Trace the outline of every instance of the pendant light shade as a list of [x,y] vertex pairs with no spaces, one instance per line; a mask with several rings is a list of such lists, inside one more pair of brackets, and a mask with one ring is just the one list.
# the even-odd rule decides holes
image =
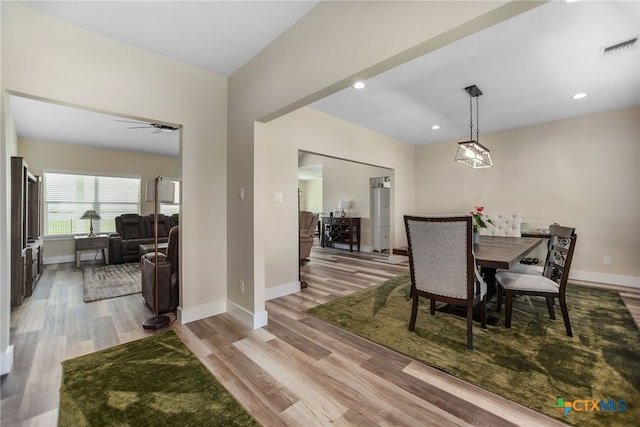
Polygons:
[[484,168],[491,167],[492,163],[489,150],[477,142],[472,140],[472,141],[459,142],[455,160],[473,168]]
[[[464,141],[459,143],[455,158],[455,161],[465,164],[470,167],[475,168],[485,168],[493,166],[490,154],[490,150],[479,143],[479,103],[478,98],[483,94],[477,86],[473,85],[465,88],[469,95],[470,115],[470,136],[469,141]],[[476,98],[476,113],[477,117],[476,124],[476,140],[473,139],[473,98]]]

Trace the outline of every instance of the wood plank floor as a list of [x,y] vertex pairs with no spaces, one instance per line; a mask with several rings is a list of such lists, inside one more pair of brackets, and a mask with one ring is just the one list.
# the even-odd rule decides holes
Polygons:
[[[387,255],[314,248],[309,263],[303,266],[302,278],[310,285],[299,293],[267,302],[269,326],[251,331],[226,313],[184,325],[174,323],[171,327],[208,368],[260,423],[266,426],[381,425],[398,426],[464,426],[562,425],[549,418],[391,351],[307,316],[303,310],[408,272],[408,264],[392,265],[386,262]],[[146,336],[151,333],[142,329],[141,322],[151,315],[140,294],[89,303],[82,302],[83,275],[73,264],[48,265],[32,297],[12,312],[12,342],[14,346],[14,368],[10,375],[2,376],[0,425],[5,426],[53,426],[57,425],[61,361]],[[640,291],[622,288],[624,298],[637,322],[640,317]]]

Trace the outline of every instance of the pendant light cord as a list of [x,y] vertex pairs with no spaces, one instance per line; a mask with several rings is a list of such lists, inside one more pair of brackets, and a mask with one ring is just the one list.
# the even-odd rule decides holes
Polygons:
[[[479,142],[479,96],[475,96],[476,102],[476,142],[480,143]],[[470,140],[473,140],[473,105],[472,101],[474,97],[470,94]]]
[[473,116],[472,97],[470,93],[470,99],[469,97],[470,103],[470,141],[473,140]]
[[479,144],[479,96],[476,96],[476,116],[477,114],[476,121],[476,134],[477,140],[476,140]]

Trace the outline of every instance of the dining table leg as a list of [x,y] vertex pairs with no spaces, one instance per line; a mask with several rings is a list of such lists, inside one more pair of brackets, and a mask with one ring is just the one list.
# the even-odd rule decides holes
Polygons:
[[497,294],[496,268],[485,267],[481,267],[480,271],[482,276],[487,284],[487,301],[488,301]]
[[[487,284],[487,290],[486,301],[488,302],[497,295],[496,268],[481,267],[481,274]],[[453,314],[466,318],[466,310],[462,307],[449,304],[446,304],[437,309],[437,311]],[[498,318],[487,313],[486,318],[486,325],[498,326],[500,322]],[[479,322],[481,318],[480,313],[480,305],[478,304],[474,307],[473,314],[473,320]]]

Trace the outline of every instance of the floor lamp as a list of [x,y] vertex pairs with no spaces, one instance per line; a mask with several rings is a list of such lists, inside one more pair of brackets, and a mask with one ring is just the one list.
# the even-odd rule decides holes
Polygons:
[[174,203],[174,183],[169,181],[165,181],[160,175],[153,180],[147,181],[146,188],[146,202],[154,202],[154,249],[155,253],[154,264],[154,316],[143,321],[143,329],[159,329],[168,326],[171,322],[169,316],[159,316],[158,265],[158,213],[159,203],[163,202],[170,203]]

